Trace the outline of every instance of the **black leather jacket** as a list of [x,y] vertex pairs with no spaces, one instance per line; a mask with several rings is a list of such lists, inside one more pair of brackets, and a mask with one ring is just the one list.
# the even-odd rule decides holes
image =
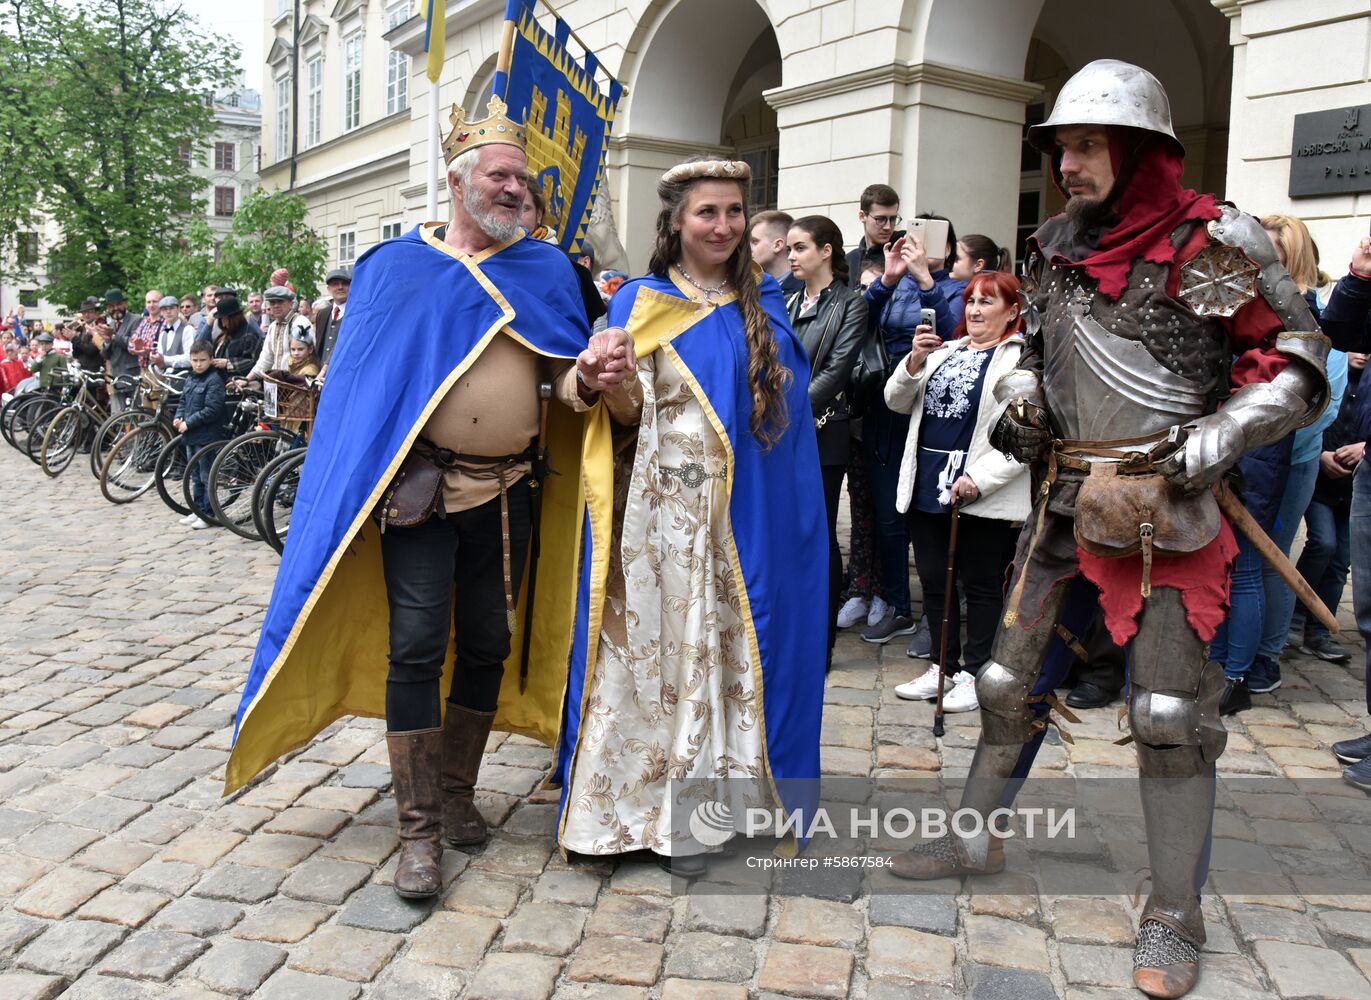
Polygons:
[[810,360],[811,372],[808,393],[814,418],[818,424],[821,464],[845,462],[848,414],[845,390],[867,329],[868,306],[860,291],[852,291],[836,278],[821,294],[813,311],[802,316],[803,291],[792,296],[788,303],[790,321]]

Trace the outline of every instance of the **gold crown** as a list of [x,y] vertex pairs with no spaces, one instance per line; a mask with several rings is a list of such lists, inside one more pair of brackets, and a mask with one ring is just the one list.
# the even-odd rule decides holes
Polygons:
[[454,104],[450,116],[452,130],[443,142],[445,161],[450,164],[461,152],[489,144],[508,144],[516,146],[522,150],[526,148],[527,134],[524,125],[513,120],[507,115],[508,107],[500,97],[492,96],[488,104],[488,116],[482,120],[466,121],[464,109]]

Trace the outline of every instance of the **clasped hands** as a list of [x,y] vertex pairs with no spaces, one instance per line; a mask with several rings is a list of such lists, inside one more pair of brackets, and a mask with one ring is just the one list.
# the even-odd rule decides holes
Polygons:
[[621,386],[636,373],[636,354],[631,336],[621,328],[610,328],[592,335],[586,348],[576,358],[577,374],[580,381],[589,390],[599,392],[612,390]]

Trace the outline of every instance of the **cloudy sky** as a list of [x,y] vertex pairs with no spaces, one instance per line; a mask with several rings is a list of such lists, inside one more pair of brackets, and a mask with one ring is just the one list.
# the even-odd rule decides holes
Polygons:
[[231,37],[241,49],[240,66],[244,73],[246,85],[260,92],[263,72],[263,49],[265,30],[264,20],[265,6],[262,0],[238,0],[230,3],[223,0],[179,0],[179,5],[196,18],[206,27],[208,35],[225,35]]

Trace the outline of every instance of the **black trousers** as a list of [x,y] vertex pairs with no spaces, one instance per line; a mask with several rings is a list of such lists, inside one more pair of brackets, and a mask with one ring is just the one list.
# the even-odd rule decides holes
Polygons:
[[[455,633],[455,667],[448,701],[474,711],[494,711],[511,642],[506,610],[500,498],[496,497],[481,506],[442,517],[435,515],[421,525],[409,528],[386,527],[381,543],[390,618],[390,655],[386,704],[388,730],[395,732],[432,728],[440,724],[440,678],[448,646]],[[512,593],[517,597],[528,548],[531,520],[529,481],[527,477],[508,489]]]
[[[959,514],[954,586],[959,580],[966,599],[967,615],[967,640],[964,652],[960,643],[961,618],[958,600],[952,600],[947,641],[947,662],[943,666],[950,675],[961,663],[967,671],[975,673],[990,656],[992,644],[1003,608],[1006,571],[1012,561],[1020,526],[1006,521]],[[925,609],[929,622],[935,659],[939,655],[946,593],[946,574],[952,515],[910,511],[908,521]]]
[[829,545],[828,644],[830,665],[837,634],[836,619],[840,596],[843,589],[843,567],[837,532],[837,519],[846,465],[822,465],[821,470],[826,510]]

